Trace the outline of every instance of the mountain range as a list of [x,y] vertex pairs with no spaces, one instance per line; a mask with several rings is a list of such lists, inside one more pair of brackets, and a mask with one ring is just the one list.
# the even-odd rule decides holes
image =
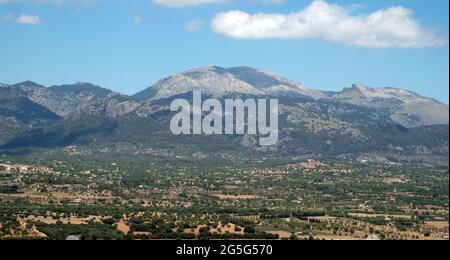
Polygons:
[[[30,81],[12,85],[0,84],[0,153],[29,149],[60,150],[67,151],[68,147],[89,153],[97,152],[145,154],[178,158],[215,159],[219,158],[235,162],[243,162],[250,157],[267,158],[328,157],[367,160],[430,162],[448,163],[449,106],[409,91],[392,87],[374,88],[356,84],[339,92],[322,91],[309,88],[299,83],[263,70],[247,67],[223,68],[214,66],[190,70],[167,78],[132,96],[123,95],[89,83],[45,87]],[[170,101],[180,97],[191,98],[194,90],[201,90],[204,96],[224,99],[231,97],[272,97],[280,99],[280,139],[277,145],[269,147],[259,147],[256,136],[173,136],[169,130],[169,123],[173,113],[169,111]]]

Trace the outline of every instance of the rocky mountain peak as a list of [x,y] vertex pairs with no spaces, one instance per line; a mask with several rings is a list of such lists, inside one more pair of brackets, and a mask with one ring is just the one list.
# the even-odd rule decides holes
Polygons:
[[309,100],[310,102],[322,100],[355,105],[368,109],[382,111],[398,124],[410,128],[424,126],[448,124],[449,120],[449,106],[433,99],[427,98],[410,91],[393,87],[373,88],[360,84],[356,84],[339,92],[326,92],[308,88],[297,82],[264,70],[244,66],[227,68],[216,66],[210,66],[189,70],[160,80],[156,84],[132,97],[124,96],[107,89],[85,82],[56,86],[47,88],[36,83],[28,81],[12,85],[1,84],[0,96],[25,97],[62,117],[88,110],[90,114],[105,114],[112,116],[122,115],[135,112],[144,117],[149,110],[147,105],[156,106],[162,101],[194,91],[199,90],[206,96],[221,98],[229,96],[262,96],[275,97],[282,100],[287,97],[291,100]]
[[391,87],[373,88],[360,84],[354,84],[349,88],[345,88],[342,92],[338,92],[335,96],[344,95],[358,95],[364,97],[368,99],[386,99],[397,100],[401,102],[406,103],[430,100],[423,97],[414,92],[398,88]]
[[113,93],[112,91],[95,85],[90,83],[82,82],[77,82],[77,83],[65,85],[53,86],[49,87],[50,90],[54,92],[63,93],[81,94],[83,93],[88,94],[88,93],[102,97],[105,97]]
[[141,101],[148,101],[166,98],[192,91],[199,90],[208,95],[216,97],[221,97],[229,94],[266,95],[274,96],[279,95],[302,95],[318,99],[324,94],[319,91],[307,88],[301,84],[287,79],[272,73],[268,72],[262,70],[244,66],[240,67],[225,68],[216,66],[210,66],[191,70],[174,75],[160,81],[153,86],[133,96]]
[[353,84],[349,90],[358,91],[362,93],[368,91],[373,90],[373,89],[361,84]]
[[422,126],[441,124],[448,124],[449,109],[447,105],[430,98],[423,97],[414,92],[402,89],[390,87],[376,88],[372,88],[359,84],[355,84],[350,88],[345,89],[341,92],[338,92],[331,96],[331,99],[346,103],[377,109],[381,109],[389,112],[391,119],[403,126],[410,128]]
[[39,89],[43,89],[46,87],[31,81],[26,81],[12,85],[13,88],[16,88],[21,89],[26,91]]

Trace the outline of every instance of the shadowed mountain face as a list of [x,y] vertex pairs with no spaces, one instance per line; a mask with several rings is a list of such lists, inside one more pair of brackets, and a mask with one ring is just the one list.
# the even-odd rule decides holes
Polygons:
[[8,86],[2,86],[2,94],[7,92],[14,95],[26,98],[37,104],[42,106],[63,117],[71,114],[80,110],[87,104],[100,101],[113,94],[112,91],[87,83],[78,83],[71,85],[54,86],[47,88],[29,81]]
[[2,93],[0,90],[0,143],[4,142],[29,129],[37,127],[46,127],[59,121],[60,117],[46,108],[24,97],[17,96],[10,93]]
[[35,122],[42,121],[46,121],[50,123],[58,121],[60,117],[54,113],[50,111],[44,107],[37,104],[23,97],[10,97],[6,98],[4,97],[0,97],[0,117],[11,117],[16,119],[23,123],[28,124]]
[[[147,153],[151,151],[159,156],[164,155],[173,158],[186,158],[195,157],[227,160],[234,163],[243,162],[248,158],[265,157],[277,159],[296,157],[318,157],[329,156],[343,158],[358,158],[362,156],[388,157],[392,160],[448,163],[448,106],[405,90],[390,88],[374,89],[359,85],[333,93],[315,90],[271,73],[247,67],[230,68],[208,67],[186,72],[167,78],[131,98],[87,83],[57,86],[46,88],[30,81],[13,85],[0,85],[0,151],[36,148],[59,149],[70,146],[80,147],[91,152]],[[169,111],[170,102],[179,97],[191,99],[193,90],[201,90],[205,97],[227,98],[265,96],[278,97],[280,105],[280,137],[277,145],[268,147],[258,146],[258,136],[175,136],[170,133],[169,126],[173,113]]]

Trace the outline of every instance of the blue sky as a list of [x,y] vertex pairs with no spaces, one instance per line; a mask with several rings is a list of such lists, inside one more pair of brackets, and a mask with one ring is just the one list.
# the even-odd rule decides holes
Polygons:
[[[404,88],[448,103],[449,89],[449,50],[448,46],[449,2],[445,0],[331,0],[325,1],[299,0],[220,0],[216,3],[197,3],[217,0],[156,0],[131,0],[123,1],[101,0],[0,0],[0,83],[12,83],[31,80],[47,86],[80,81],[89,82],[127,94],[133,94],[153,84],[160,79],[191,68],[213,65],[228,67],[244,65],[265,69],[298,81],[309,87],[325,90],[340,90],[355,82],[374,87],[389,86]],[[304,18],[311,16],[320,18],[310,20]],[[183,6],[172,5],[181,2]]]

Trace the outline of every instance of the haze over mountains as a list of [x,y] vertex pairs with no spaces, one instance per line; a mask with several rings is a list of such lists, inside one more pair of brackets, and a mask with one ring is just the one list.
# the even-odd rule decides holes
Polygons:
[[[340,92],[327,92],[308,88],[299,83],[262,70],[245,67],[228,68],[206,67],[188,71],[162,80],[149,88],[130,97],[87,83],[45,87],[29,81],[12,85],[0,84],[0,148],[4,151],[27,149],[62,149],[71,145],[89,151],[118,152],[136,152],[141,153],[150,149],[175,153],[180,155],[204,153],[201,157],[209,156],[228,158],[235,161],[239,156],[298,157],[344,156],[349,158],[389,156],[389,160],[448,161],[448,137],[449,109],[447,105],[406,90],[391,88],[381,88],[375,89],[360,85],[355,85]],[[201,90],[205,96],[220,98],[262,96],[279,98],[280,102],[280,142],[274,147],[258,147],[255,136],[210,136],[192,137],[171,135],[169,129],[170,118],[173,114],[168,109],[171,100],[178,97],[189,97],[194,90]]]

